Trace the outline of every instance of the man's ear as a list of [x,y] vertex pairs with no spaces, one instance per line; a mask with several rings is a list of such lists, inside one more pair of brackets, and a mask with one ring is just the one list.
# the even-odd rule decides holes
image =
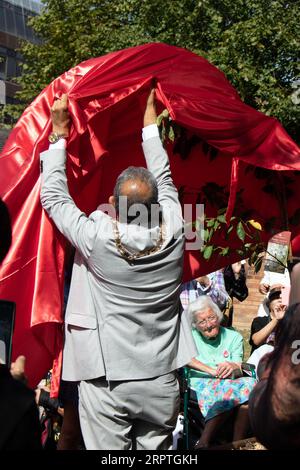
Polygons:
[[116,203],[115,205],[115,198],[112,194],[109,198],[109,204],[113,205],[115,208]]

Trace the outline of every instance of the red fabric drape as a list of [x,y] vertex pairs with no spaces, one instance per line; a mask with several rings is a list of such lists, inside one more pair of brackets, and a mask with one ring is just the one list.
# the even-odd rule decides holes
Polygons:
[[[223,194],[231,193],[230,212],[234,208],[235,195],[242,191],[244,207],[252,211],[252,217],[262,222],[267,218],[278,217],[279,210],[274,201],[274,195],[263,191],[264,182],[254,177],[250,165],[293,175],[295,181],[290,184],[298,192],[299,176],[293,172],[300,169],[299,149],[277,121],[245,105],[220,71],[203,58],[183,49],[158,43],[135,47],[83,62],[52,82],[25,111],[12,132],[1,154],[0,194],[10,210],[13,227],[13,244],[0,269],[0,298],[16,301],[17,309],[12,356],[26,354],[28,361],[28,376],[33,387],[54,363],[58,368],[54,376],[58,377],[62,340],[62,302],[64,254],[64,241],[40,206],[39,153],[48,147],[47,137],[50,129],[50,108],[55,97],[68,93],[73,126],[69,141],[67,170],[70,191],[79,207],[88,214],[101,203],[107,202],[119,172],[129,165],[145,165],[140,143],[143,112],[152,78],[156,78],[158,85],[159,112],[166,106],[173,119],[219,151],[217,159],[210,159],[200,144],[195,146],[186,160],[182,159],[169,148],[171,167],[175,183],[182,193],[182,202],[201,203],[200,190],[207,182],[213,182],[223,189]],[[191,251],[186,253],[185,278],[212,271],[228,261],[214,258],[208,264],[200,262],[199,252]],[[289,204],[287,210],[291,216],[297,208],[296,196]],[[293,237],[299,233],[299,224],[293,228]],[[204,198],[209,210],[210,202]]]

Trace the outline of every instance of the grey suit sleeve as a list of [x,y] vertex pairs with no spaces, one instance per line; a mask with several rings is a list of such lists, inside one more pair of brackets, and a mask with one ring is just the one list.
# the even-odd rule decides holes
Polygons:
[[43,207],[47,212],[57,227],[80,253],[86,258],[90,256],[94,243],[96,235],[96,225],[94,221],[86,216],[86,214],[79,210],[69,193],[65,169],[66,151],[57,149],[43,152],[40,157],[41,161],[42,173],[41,178],[42,182],[41,187],[41,202]]
[[159,137],[153,137],[143,142],[142,144],[148,170],[152,172],[158,184],[158,199],[160,204],[171,211],[172,216],[182,223],[182,209],[178,197],[178,193],[172,179],[170,168],[169,159]]

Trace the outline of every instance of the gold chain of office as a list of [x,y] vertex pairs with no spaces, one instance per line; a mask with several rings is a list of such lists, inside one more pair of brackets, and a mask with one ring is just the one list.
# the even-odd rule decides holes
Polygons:
[[115,241],[116,247],[121,256],[127,260],[132,261],[138,258],[152,254],[159,251],[164,241],[164,235],[163,224],[160,224],[159,238],[155,246],[149,249],[142,250],[138,252],[132,252],[125,248],[121,241],[120,234],[118,227],[117,221],[113,220],[114,227]]

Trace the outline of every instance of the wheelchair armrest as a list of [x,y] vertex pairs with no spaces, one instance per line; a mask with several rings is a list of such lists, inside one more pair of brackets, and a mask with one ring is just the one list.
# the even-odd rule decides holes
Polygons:
[[234,370],[230,378],[233,379],[235,379],[248,376],[256,378],[256,375],[255,366],[251,364],[244,362],[242,363],[241,364],[241,369],[238,368]]
[[249,363],[243,362],[241,365],[242,373],[243,371],[243,376],[249,376],[255,378],[256,378],[256,372],[255,365]]

